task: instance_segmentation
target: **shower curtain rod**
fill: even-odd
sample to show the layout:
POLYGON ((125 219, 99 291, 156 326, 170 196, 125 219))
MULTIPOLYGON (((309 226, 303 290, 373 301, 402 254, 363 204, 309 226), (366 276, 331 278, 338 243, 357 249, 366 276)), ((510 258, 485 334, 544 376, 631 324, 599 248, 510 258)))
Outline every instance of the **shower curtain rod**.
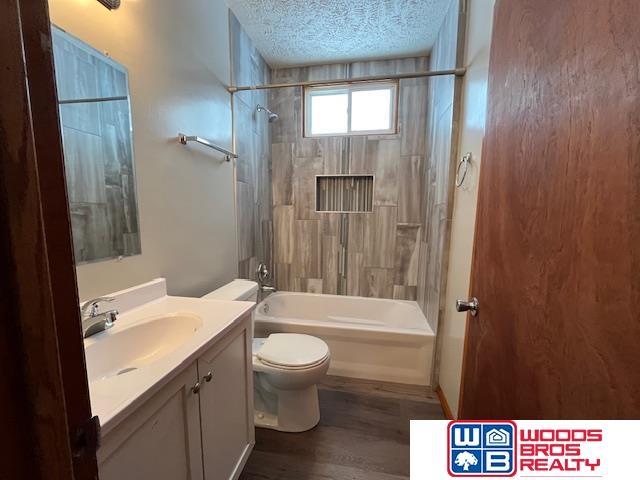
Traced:
POLYGON ((242 91, 295 87, 342 84, 346 84, 371 81, 378 81, 438 76, 454 75, 460 77, 464 76, 466 72, 466 68, 456 68, 456 69, 398 74, 381 75, 339 79, 331 80, 318 80, 288 83, 265 84, 250 86, 231 86, 226 89, 231 93, 242 91))

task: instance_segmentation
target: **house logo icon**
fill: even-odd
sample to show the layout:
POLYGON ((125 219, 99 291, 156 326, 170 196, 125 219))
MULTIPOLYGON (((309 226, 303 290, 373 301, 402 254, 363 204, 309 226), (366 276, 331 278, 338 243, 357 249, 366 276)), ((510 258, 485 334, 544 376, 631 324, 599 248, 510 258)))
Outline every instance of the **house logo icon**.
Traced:
POLYGON ((485 433, 485 445, 493 447, 504 446, 508 446, 510 443, 510 439, 511 435, 510 432, 503 428, 493 428, 485 433))
POLYGON ((487 477, 514 476, 516 467, 516 424, 510 421, 453 421, 448 424, 448 472, 451 477, 487 477))

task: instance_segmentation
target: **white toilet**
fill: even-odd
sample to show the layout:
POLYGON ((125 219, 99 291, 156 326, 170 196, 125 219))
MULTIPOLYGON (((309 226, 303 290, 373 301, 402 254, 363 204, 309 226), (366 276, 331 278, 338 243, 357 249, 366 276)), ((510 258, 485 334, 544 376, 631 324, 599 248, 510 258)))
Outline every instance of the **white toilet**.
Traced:
MULTIPOLYGON (((255 426, 289 432, 301 432, 311 429, 319 422, 320 414, 318 401, 317 384, 324 376, 328 370, 330 362, 330 354, 328 346, 323 340, 309 335, 282 333, 277 333, 265 338, 254 338, 253 343, 254 396, 255 426)), ((257 301, 258 287, 257 283, 247 280, 238 279, 202 297, 208 299, 247 301, 257 301)))

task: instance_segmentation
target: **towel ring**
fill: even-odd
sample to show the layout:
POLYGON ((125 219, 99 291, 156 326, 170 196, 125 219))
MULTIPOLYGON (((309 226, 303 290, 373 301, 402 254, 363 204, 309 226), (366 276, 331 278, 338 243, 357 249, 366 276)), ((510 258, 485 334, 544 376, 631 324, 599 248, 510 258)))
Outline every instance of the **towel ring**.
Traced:
POLYGON ((458 164, 456 171, 456 181, 455 183, 458 188, 462 186, 466 177, 469 165, 471 162, 472 152, 467 152, 461 159, 458 164), (464 169, 461 168, 464 166, 464 169))

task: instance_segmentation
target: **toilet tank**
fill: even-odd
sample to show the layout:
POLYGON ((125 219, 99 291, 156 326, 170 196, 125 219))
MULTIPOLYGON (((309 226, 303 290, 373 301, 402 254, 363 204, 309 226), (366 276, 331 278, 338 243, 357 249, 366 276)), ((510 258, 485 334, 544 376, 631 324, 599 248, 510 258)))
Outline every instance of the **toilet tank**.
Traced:
POLYGON ((257 302, 258 290, 258 284, 252 281, 243 279, 237 279, 203 296, 202 299, 210 299, 257 302))

